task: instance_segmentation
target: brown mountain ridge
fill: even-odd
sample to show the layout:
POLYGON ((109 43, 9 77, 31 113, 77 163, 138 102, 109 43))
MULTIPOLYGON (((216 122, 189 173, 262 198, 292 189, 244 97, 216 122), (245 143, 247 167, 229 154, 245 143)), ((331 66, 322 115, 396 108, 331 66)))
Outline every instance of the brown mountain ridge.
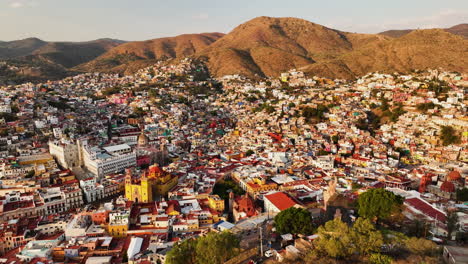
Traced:
POLYGON ((226 35, 219 33, 191 34, 174 37, 127 43, 114 48, 92 61, 79 66, 75 69, 90 71, 114 71, 130 73, 157 60, 167 58, 180 58, 188 56, 206 60, 210 72, 217 77, 230 74, 241 74, 251 77, 277 76, 282 72, 294 68, 303 70, 311 74, 327 77, 351 79, 371 71, 402 72, 418 69, 443 67, 448 70, 461 71, 468 69, 467 61, 468 43, 461 35, 465 27, 461 25, 448 29, 415 30, 398 38, 391 37, 384 34, 359 34, 340 31, 297 18, 258 17, 238 26, 226 35))
POLYGON ((144 41, 129 42, 109 50, 94 60, 76 67, 77 70, 88 71, 98 71, 105 72, 110 71, 127 73, 132 72, 161 59, 178 58, 188 57, 204 49, 225 35, 221 33, 203 33, 201 34, 186 34, 173 37, 161 38, 144 41))
MULTIPOLYGON (((468 24, 461 24, 448 28, 444 29, 444 31, 467 38, 468 38, 468 24)), ((389 30, 379 33, 379 34, 395 38, 401 37, 413 31, 415 31, 415 29, 404 29, 402 30, 389 30)))
POLYGON ((0 42, 0 60, 15 60, 26 61, 32 57, 35 61, 42 60, 59 65, 62 67, 69 68, 87 62, 96 58, 107 51, 125 42, 124 41, 109 39, 101 39, 83 42, 49 42, 34 38, 27 38, 27 39, 5 42, 0 42))
POLYGON ((415 69, 433 68, 440 67, 456 71, 467 71, 468 40, 440 29, 426 30, 417 30, 400 38, 393 38, 376 34, 360 34, 344 32, 328 28, 299 18, 283 18, 259 17, 240 25, 196 56, 207 59, 209 68, 215 76, 237 73, 252 77, 257 76, 277 76, 282 72, 294 68, 303 70, 311 74, 333 78, 337 77, 350 79, 367 73, 371 71, 406 72, 415 69))
POLYGON ((81 71, 119 72, 128 74, 161 60, 189 57, 205 60, 212 75, 216 77, 231 74, 241 74, 250 77, 277 77, 280 73, 294 68, 302 70, 310 74, 326 77, 351 79, 372 71, 398 72, 407 72, 414 69, 439 68, 454 71, 465 72, 468 68, 468 53, 467 24, 458 25, 448 29, 409 30, 395 34, 362 34, 345 32, 330 28, 297 18, 258 17, 239 25, 227 34, 217 33, 187 34, 172 37, 124 43, 106 39, 92 42, 72 43, 48 43, 34 38, 16 42, 0 42, 0 57, 28 55, 22 57, 23 62, 32 56, 36 62, 54 63, 68 70, 81 71))

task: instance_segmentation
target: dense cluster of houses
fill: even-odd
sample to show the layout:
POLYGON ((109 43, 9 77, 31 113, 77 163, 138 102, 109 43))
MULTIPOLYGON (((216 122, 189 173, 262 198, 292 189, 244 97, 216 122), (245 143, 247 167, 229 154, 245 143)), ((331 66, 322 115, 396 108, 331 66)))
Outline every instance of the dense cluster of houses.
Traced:
MULTIPOLYGON (((431 224, 431 233, 434 238, 447 236, 447 212, 456 212, 459 216, 459 232, 468 232, 468 205, 458 202, 457 191, 467 186, 468 126, 466 99, 467 77, 456 73, 433 71, 415 72, 410 75, 371 73, 352 82, 308 76, 294 69, 276 78, 254 82, 236 74, 211 80, 203 63, 187 59, 176 64, 158 63, 128 76, 97 73, 83 74, 57 81, 0 87, 0 252, 5 262, 44 263, 60 262, 93 263, 164 263, 166 254, 176 242, 211 232, 230 230, 246 237, 245 247, 252 247, 248 237, 263 220, 267 224, 277 213, 292 207, 309 209, 316 218, 343 216, 352 221, 357 214, 348 207, 361 193, 371 188, 385 188, 405 198, 406 221, 423 220, 431 224), (440 134, 443 126, 455 130, 457 140, 445 146, 440 134)), ((279 255, 297 250, 290 246, 279 255)))

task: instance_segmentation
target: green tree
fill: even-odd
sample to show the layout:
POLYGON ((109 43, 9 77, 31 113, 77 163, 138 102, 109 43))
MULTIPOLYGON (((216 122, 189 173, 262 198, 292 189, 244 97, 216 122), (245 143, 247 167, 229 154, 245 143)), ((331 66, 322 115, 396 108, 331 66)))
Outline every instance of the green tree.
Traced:
POLYGON ((196 264, 196 254, 197 240, 193 239, 188 239, 180 243, 175 244, 171 250, 167 253, 166 259, 166 263, 171 264, 196 264))
POLYGON ((155 89, 150 89, 148 93, 148 96, 151 98, 156 98, 160 95, 158 95, 158 91, 155 89))
POLYGON ((464 187, 463 189, 458 189, 456 193, 457 200, 460 201, 468 201, 468 188, 464 187))
POLYGON ((227 180, 221 181, 215 184, 214 188, 213 189, 213 194, 216 194, 220 196, 220 198, 224 199, 225 200, 229 199, 229 191, 233 191, 234 194, 238 196, 245 194, 245 191, 237 184, 232 180, 228 179, 227 180))
POLYGON ((453 232, 458 230, 459 226, 459 221, 458 217, 457 212, 450 212, 447 217, 447 238, 451 240, 453 232))
POLYGON ((334 144, 337 144, 340 138, 338 135, 333 135, 331 138, 334 144))
POLYGON ((234 257, 239 254, 239 240, 235 235, 230 232, 225 231, 221 233, 216 233, 212 232, 203 237, 197 238, 196 253, 196 263, 201 264, 210 263, 217 264, 221 264, 234 257))
POLYGON ((281 234, 291 233, 294 234, 302 234, 307 235, 312 233, 314 229, 310 212, 305 209, 292 207, 281 212, 275 216, 274 220, 274 224, 277 231, 281 234))
POLYGON ((381 219, 385 219, 389 218, 393 214, 399 212, 403 203, 403 197, 395 195, 391 192, 381 188, 377 188, 375 189, 371 189, 359 195, 358 200, 358 212, 360 216, 374 220, 377 222, 381 219))
POLYGON ((454 144, 458 144, 461 142, 460 138, 457 134, 457 131, 451 126, 442 126, 442 128, 440 134, 440 139, 441 139, 444 146, 446 146, 454 144))
POLYGON ((400 102, 395 109, 391 112, 390 119, 391 122, 396 122, 400 116, 406 113, 406 112, 403 108, 402 104, 400 102))
POLYGON ((141 107, 140 107, 136 107, 133 109, 133 113, 138 117, 142 117, 147 114, 146 113, 141 107))
POLYGON ((308 121, 310 121, 310 119, 319 120, 317 121, 323 120, 324 116, 325 113, 329 112, 329 108, 326 106, 321 104, 314 108, 308 106, 303 108, 302 111, 302 116, 308 121))
POLYGON ((379 253, 375 253, 371 255, 369 259, 369 262, 373 264, 391 264, 393 260, 390 256, 384 255, 379 253))
POLYGON ((314 242, 315 249, 319 255, 325 256, 329 256, 333 258, 344 258, 350 256, 355 252, 352 246, 352 239, 350 235, 350 231, 348 225, 342 221, 338 218, 334 219, 334 220, 326 222, 325 225, 318 227, 318 238, 314 242))
POLYGON ((128 261, 128 256, 127 251, 124 251, 122 257, 122 263, 127 263, 128 261))
POLYGON ((436 107, 436 105, 432 102, 428 102, 430 103, 421 103, 416 106, 417 110, 418 110, 422 112, 426 112, 430 109, 432 109, 436 107))
POLYGON ((351 230, 351 238, 356 249, 359 253, 363 255, 367 255, 374 252, 380 252, 380 249, 383 244, 383 237, 380 231, 376 229, 372 222, 368 219, 362 218, 358 218, 354 224, 351 230))
POLYGON ((411 253, 423 256, 433 255, 437 249, 437 245, 433 242, 429 240, 423 238, 419 238, 414 237, 410 238, 405 241, 405 245, 406 247, 411 253))
POLYGON ((25 176, 25 178, 32 178, 35 174, 35 170, 32 170, 28 172, 25 176))
POLYGON ((381 106, 380 107, 382 111, 386 111, 389 110, 389 106, 390 108, 388 101, 388 99, 387 99, 383 97, 382 97, 380 101, 381 102, 381 106))
POLYGON ((14 114, 10 113, 6 113, 6 112, 4 113, 0 113, 0 119, 4 119, 6 122, 10 122, 18 120, 18 117, 14 114))
POLYGON ((423 238, 427 237, 428 233, 430 229, 430 225, 428 222, 422 221, 415 219, 411 224, 407 226, 408 231, 405 233, 410 236, 414 236, 420 238, 422 237, 423 238))
POLYGON ((20 111, 19 107, 15 104, 13 104, 12 103, 11 108, 12 113, 16 113, 15 114, 20 112, 20 111))

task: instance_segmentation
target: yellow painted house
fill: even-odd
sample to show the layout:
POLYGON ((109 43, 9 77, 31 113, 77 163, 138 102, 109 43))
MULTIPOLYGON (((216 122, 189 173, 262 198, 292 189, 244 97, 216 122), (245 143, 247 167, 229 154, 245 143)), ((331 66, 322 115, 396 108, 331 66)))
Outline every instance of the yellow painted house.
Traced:
POLYGON ((225 203, 223 199, 222 199, 217 195, 210 195, 208 198, 208 204, 210 208, 219 212, 223 212, 225 208, 225 203))

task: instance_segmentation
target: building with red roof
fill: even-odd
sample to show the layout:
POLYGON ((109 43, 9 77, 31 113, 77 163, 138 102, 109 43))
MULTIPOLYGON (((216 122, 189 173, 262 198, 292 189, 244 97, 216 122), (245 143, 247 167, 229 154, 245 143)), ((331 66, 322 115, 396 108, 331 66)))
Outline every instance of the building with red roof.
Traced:
POLYGON ((447 217, 446 213, 438 209, 429 203, 422 199, 418 197, 413 197, 411 198, 407 198, 404 202, 405 206, 405 210, 404 214, 411 219, 417 219, 425 221, 431 223, 436 223, 433 225, 432 232, 433 234, 439 236, 447 236, 447 228, 445 224, 447 217))
MULTIPOLYGON (((233 203, 234 203, 232 208, 234 220, 236 222, 243 219, 252 217, 258 215, 258 211, 253 200, 249 197, 247 193, 245 195, 235 198, 237 199, 230 198, 234 200, 233 203)), ((230 197, 234 195, 231 191, 230 197)))
POLYGON ((278 213, 289 208, 294 207, 302 207, 302 205, 301 205, 291 198, 290 196, 283 192, 277 192, 275 193, 269 194, 264 196, 264 203, 265 211, 274 213, 278 213))

